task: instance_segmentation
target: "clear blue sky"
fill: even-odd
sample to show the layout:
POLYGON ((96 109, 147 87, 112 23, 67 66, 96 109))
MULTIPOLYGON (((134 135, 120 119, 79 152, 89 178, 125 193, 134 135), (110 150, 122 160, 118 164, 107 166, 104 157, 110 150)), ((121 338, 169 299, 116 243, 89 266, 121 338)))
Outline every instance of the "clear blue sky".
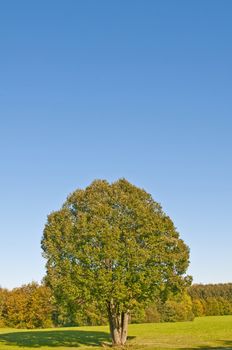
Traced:
POLYGON ((0 180, 1 186, 0 217, 0 285, 10 288, 35 280, 39 281, 45 275, 44 262, 41 256, 40 242, 47 214, 61 206, 67 195, 78 187, 84 187, 97 178, 104 178, 110 181, 123 177, 151 193, 173 220, 181 235, 191 248, 191 262, 189 273, 193 275, 194 282, 232 282, 232 231, 231 227, 232 197, 232 34, 232 2, 228 0, 186 0, 132 1, 85 0, 15 1, 9 0, 0 2, 0 141, 1 163, 0 180))

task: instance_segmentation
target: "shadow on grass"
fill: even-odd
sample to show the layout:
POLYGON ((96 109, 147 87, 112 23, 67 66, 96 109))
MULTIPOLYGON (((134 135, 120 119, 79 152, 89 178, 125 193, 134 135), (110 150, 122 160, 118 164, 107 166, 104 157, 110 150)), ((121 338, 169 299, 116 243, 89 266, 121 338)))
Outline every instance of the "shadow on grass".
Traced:
POLYGON ((199 345, 191 348, 192 347, 187 348, 183 347, 184 348, 176 347, 178 348, 173 348, 173 350, 175 349, 175 350, 179 349, 177 350, 232 350, 232 340, 217 340, 218 344, 218 345, 213 346, 209 345, 208 346, 202 345, 203 346, 199 345))
POLYGON ((2 345, 12 345, 22 347, 34 348, 38 348, 43 346, 56 347, 64 346, 69 347, 80 347, 81 345, 92 346, 99 346, 103 343, 109 343, 110 339, 109 334, 104 332, 85 331, 77 330, 56 330, 52 331, 32 331, 14 332, 10 333, 0 334, 0 350, 2 345))
MULTIPOLYGON (((103 345, 110 345, 111 342, 109 334, 105 332, 86 331, 78 330, 52 330, 50 331, 19 331, 7 333, 0 334, 0 349, 5 345, 9 345, 27 348, 38 348, 46 346, 49 347, 58 347, 64 346, 68 348, 76 348, 82 346, 91 346, 95 347, 103 345)), ((170 349, 176 350, 232 350, 232 340, 218 340, 218 346, 201 346, 199 345, 195 347, 175 347, 173 343, 170 349)), ((128 348, 132 348, 137 349, 141 348, 145 350, 146 348, 151 349, 145 345, 140 344, 132 344, 131 345, 129 341, 128 348)), ((131 340, 135 338, 129 336, 127 340, 131 340)), ((162 346, 158 345, 157 349, 161 350, 162 346)), ((166 350, 168 346, 164 345, 163 348, 166 350)), ((155 343, 152 348, 152 350, 156 348, 155 343)))
POLYGON ((208 347, 209 348, 202 346, 203 347, 198 347, 199 349, 204 350, 213 349, 211 350, 215 349, 216 350, 216 349, 220 350, 221 349, 228 350, 232 350, 232 340, 218 340, 217 343, 218 341, 218 346, 208 347))

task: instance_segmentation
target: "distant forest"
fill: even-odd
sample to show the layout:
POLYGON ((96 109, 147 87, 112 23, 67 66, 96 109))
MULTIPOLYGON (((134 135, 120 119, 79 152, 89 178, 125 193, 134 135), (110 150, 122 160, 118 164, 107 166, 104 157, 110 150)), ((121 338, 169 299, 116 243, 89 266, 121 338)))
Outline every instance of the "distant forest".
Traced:
POLYGON ((205 285, 199 284, 192 285, 189 289, 188 292, 191 297, 194 315, 197 316, 204 316, 223 315, 227 315, 232 314, 232 283, 227 283, 225 284, 209 284, 205 285))
MULTIPOLYGON (((99 311, 99 305, 94 304, 82 305, 76 308, 73 303, 64 301, 63 305, 57 305, 57 304, 50 288, 43 284, 31 283, 10 291, 6 289, 0 288, 0 327, 27 328, 38 328, 68 326, 93 325, 98 325, 107 324, 107 317, 99 311)), ((219 315, 228 315, 232 314, 232 283, 224 284, 196 284, 191 286, 181 295, 171 295, 164 301, 159 300, 146 306, 139 305, 135 311, 131 316, 131 323, 162 322, 191 321, 195 317, 219 315)))

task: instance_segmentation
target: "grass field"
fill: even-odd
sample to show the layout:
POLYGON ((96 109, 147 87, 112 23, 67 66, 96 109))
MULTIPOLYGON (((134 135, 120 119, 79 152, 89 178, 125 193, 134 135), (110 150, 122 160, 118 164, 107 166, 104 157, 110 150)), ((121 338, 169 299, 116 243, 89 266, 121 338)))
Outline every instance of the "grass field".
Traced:
MULTIPOLYGON (((232 349, 232 316, 223 316, 219 317, 209 317, 197 318, 192 322, 167 323, 159 324, 134 324, 129 326, 129 338, 127 347, 130 349, 142 349, 146 350, 163 349, 232 349)), ((30 330, 0 329, 0 350, 32 349, 51 350, 57 348, 57 350, 92 349, 103 349, 109 341, 108 327, 77 327, 73 328, 66 328, 39 330, 30 330)))

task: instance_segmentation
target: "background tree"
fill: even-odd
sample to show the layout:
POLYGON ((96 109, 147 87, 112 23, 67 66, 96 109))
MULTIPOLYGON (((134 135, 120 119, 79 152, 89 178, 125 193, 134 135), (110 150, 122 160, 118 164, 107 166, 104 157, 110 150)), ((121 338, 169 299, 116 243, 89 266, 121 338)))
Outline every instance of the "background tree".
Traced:
POLYGON ((42 246, 47 263, 47 281, 54 291, 56 298, 61 303, 78 307, 88 307, 88 303, 95 301, 100 310, 105 310, 108 316, 113 345, 122 345, 126 343, 129 312, 140 305, 159 297, 166 298, 170 289, 174 293, 185 287, 189 280, 185 274, 189 261, 189 249, 180 238, 171 220, 162 210, 161 206, 152 199, 151 195, 141 189, 134 186, 124 179, 111 184, 104 180, 97 180, 84 190, 79 189, 69 196, 61 209, 49 215, 42 240, 42 246))
POLYGON ((0 328, 5 326, 4 312, 6 300, 8 295, 8 290, 0 287, 0 328))
POLYGON ((9 327, 22 328, 44 328, 52 326, 52 313, 53 309, 52 296, 51 290, 47 287, 43 285, 39 285, 33 282, 32 283, 16 288, 15 287, 12 291, 8 291, 5 297, 3 308, 3 317, 5 325, 9 327))
POLYGON ((164 322, 169 322, 186 321, 190 321, 194 319, 194 314, 192 308, 193 307, 191 297, 185 292, 180 294, 171 296, 168 299, 163 305, 160 305, 159 309, 161 316, 161 321, 164 322))

